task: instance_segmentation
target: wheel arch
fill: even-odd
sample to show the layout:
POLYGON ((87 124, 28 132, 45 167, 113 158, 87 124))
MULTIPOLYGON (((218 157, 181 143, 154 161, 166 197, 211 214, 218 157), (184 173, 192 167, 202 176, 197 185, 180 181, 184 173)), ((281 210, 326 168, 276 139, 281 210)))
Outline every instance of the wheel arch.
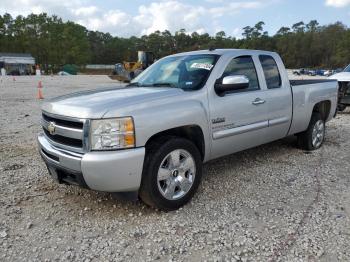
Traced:
POLYGON ((206 155, 205 150, 206 150, 205 145, 205 141, 203 131, 201 127, 197 125, 184 125, 186 126, 181 126, 161 131, 151 136, 147 141, 145 145, 146 149, 156 140, 166 137, 179 137, 187 139, 194 143, 195 145, 198 149, 201 155, 202 161, 204 160, 206 155))
POLYGON ((331 101, 329 100, 324 100, 315 104, 313 108, 312 113, 316 113, 314 112, 320 113, 323 120, 326 121, 329 117, 331 109, 331 101))

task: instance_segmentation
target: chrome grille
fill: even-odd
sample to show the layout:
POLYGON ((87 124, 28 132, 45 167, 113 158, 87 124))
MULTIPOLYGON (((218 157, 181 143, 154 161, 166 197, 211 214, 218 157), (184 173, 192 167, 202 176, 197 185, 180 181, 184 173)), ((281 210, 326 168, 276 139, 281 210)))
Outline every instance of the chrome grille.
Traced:
POLYGON ((86 121, 81 119, 65 117, 61 116, 54 115, 43 112, 42 115, 42 125, 45 135, 48 139, 54 146, 69 150, 76 152, 83 152, 87 147, 86 143, 85 126, 86 121))

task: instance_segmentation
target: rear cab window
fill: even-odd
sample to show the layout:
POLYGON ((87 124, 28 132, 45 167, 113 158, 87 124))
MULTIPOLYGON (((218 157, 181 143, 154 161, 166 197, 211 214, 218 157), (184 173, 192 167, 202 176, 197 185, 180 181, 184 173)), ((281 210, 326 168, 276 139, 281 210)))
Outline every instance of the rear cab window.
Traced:
POLYGON ((265 78, 266 84, 268 89, 280 88, 282 84, 282 82, 278 67, 276 62, 272 56, 268 55, 261 55, 260 54, 259 59, 261 63, 265 78))

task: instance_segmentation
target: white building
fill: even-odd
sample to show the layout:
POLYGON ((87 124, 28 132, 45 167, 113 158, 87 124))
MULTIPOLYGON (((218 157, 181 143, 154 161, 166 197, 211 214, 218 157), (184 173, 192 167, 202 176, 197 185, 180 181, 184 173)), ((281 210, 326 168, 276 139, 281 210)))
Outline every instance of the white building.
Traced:
POLYGON ((25 75, 34 73, 35 59, 30 55, 32 54, 24 53, 0 53, 0 69, 5 68, 7 76, 8 75, 25 75))

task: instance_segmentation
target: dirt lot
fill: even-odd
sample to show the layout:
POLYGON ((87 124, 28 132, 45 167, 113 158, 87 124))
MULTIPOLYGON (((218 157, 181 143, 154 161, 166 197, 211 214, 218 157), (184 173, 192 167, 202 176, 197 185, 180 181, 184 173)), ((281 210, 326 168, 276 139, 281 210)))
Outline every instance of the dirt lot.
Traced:
MULTIPOLYGON (((0 84, 0 255, 0 261, 80 260, 85 261, 148 261, 157 259, 161 261, 308 261, 350 261, 350 111, 340 114, 328 124, 326 142, 320 150, 310 153, 295 148, 295 138, 289 138, 213 161, 205 165, 203 181, 198 192, 191 203, 178 211, 166 213, 154 210, 125 196, 102 193, 56 184, 48 177, 46 169, 37 152, 36 136, 40 129, 40 101, 36 99, 38 77, 17 77, 15 82, 12 78, 5 78, 0 84)), ((41 77, 45 99, 70 92, 119 84, 102 76, 86 76, 58 77, 41 77)))

